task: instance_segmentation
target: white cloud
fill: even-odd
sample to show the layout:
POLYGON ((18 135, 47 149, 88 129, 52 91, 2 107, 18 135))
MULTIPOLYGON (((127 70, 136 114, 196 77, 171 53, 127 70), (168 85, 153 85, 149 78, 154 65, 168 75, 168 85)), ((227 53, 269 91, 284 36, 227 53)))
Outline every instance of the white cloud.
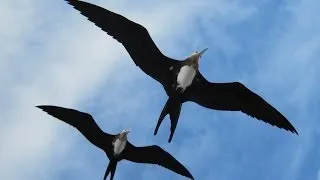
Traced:
MULTIPOLYGON (((52 104, 75 108, 91 96, 101 86, 113 76, 120 67, 131 66, 124 71, 123 82, 117 84, 118 89, 122 83, 126 87, 132 87, 126 83, 138 79, 142 74, 133 64, 124 48, 65 2, 53 3, 37 0, 25 1, 9 1, 0 3, 0 22, 7 25, 0 29, 0 38, 7 43, 0 43, 0 99, 4 102, 0 104, 1 121, 0 132, 0 179, 47 179, 54 178, 55 172, 61 169, 76 167, 76 169, 91 171, 80 156, 77 163, 69 163, 62 160, 68 156, 77 156, 71 152, 75 142, 71 137, 76 134, 73 129, 67 132, 62 130, 69 128, 64 124, 60 123, 34 107, 39 104, 52 104)), ((110 2, 102 1, 98 4, 124 15, 146 27, 163 52, 170 56, 182 58, 191 53, 184 51, 183 47, 179 48, 177 41, 185 41, 190 43, 190 49, 204 46, 196 37, 197 33, 190 33, 193 29, 196 20, 201 20, 203 27, 215 25, 220 27, 211 32, 206 32, 213 41, 216 48, 220 48, 228 55, 234 55, 242 49, 237 42, 224 31, 224 27, 241 22, 254 15, 258 10, 254 7, 244 5, 237 1, 182 1, 174 1, 156 2, 157 6, 148 2, 133 4, 123 0, 110 2)), ((315 80, 316 65, 313 58, 319 46, 318 30, 310 28, 315 21, 309 19, 314 11, 309 10, 307 16, 305 8, 311 6, 307 2, 305 6, 295 5, 288 9, 297 12, 293 22, 280 38, 273 38, 275 46, 264 51, 265 55, 264 62, 257 71, 256 76, 250 75, 262 87, 270 87, 263 92, 276 91, 278 95, 282 89, 293 87, 293 93, 288 93, 292 99, 287 101, 299 105, 312 97, 308 93, 314 91, 313 84, 315 80), (304 33, 306 29, 295 29, 308 26, 309 37, 305 39, 299 35, 304 33), (288 79, 300 78, 301 84, 295 84, 288 79), (296 44, 298 39, 303 39, 300 44, 296 44)), ((199 162, 193 161, 190 171, 194 171, 195 167, 202 163, 200 157, 204 159, 209 155, 213 155, 212 160, 220 151, 220 147, 206 148, 208 142, 213 143, 219 142, 216 132, 206 131, 195 137, 182 142, 183 148, 174 142, 170 145, 164 144, 173 152, 180 152, 178 157, 188 158, 189 154, 188 143, 195 142, 198 136, 203 138, 197 146, 199 148, 195 157, 199 157, 199 162)), ((120 105, 114 107, 119 115, 127 108, 135 109, 144 92, 120 105)), ((288 174, 297 169, 303 160, 307 145, 298 150, 288 174)), ((148 179, 150 170, 141 174, 148 179)), ((298 120, 293 120, 299 128, 302 123, 298 124, 298 120)), ((192 123, 186 122, 187 127, 192 127, 192 123)), ((139 137, 139 143, 147 141, 139 137)), ((116 102, 117 97, 108 99, 116 102)), ((192 159, 187 158, 186 165, 192 159)), ((125 172, 118 167, 118 172, 125 172)), ((107 118, 102 112, 102 118, 107 118)), ((154 126, 153 119, 149 121, 154 126)), ((118 177, 127 177, 119 174, 118 177)))
POLYGON ((262 90, 271 92, 276 96, 282 97, 284 101, 282 106, 287 106, 278 109, 289 112, 287 116, 297 129, 301 136, 295 138, 287 145, 286 149, 282 149, 282 153, 277 154, 277 159, 286 157, 290 159, 290 163, 286 171, 283 175, 283 179, 296 179, 301 172, 300 170, 307 157, 313 142, 315 128, 318 118, 314 117, 312 113, 311 105, 314 100, 319 99, 314 96, 318 93, 319 87, 317 82, 319 76, 317 72, 320 64, 318 64, 320 43, 319 42, 320 35, 319 30, 320 24, 314 14, 318 13, 319 1, 313 0, 306 1, 288 1, 285 10, 288 14, 288 24, 280 32, 278 28, 269 40, 273 46, 269 46, 261 56, 257 70, 256 76, 257 82, 261 87, 278 87, 276 88, 267 88, 262 90), (290 109, 295 112, 289 114, 290 109), (287 148, 293 150, 288 151, 287 148))
MULTIPOLYGON (((33 106, 40 104, 52 104, 76 108, 78 102, 85 98, 122 64, 119 60, 126 58, 125 63, 129 64, 127 53, 122 46, 88 21, 67 3, 63 5, 36 0, 30 1, 2 1, 0 8, 2 27, 0 31, 0 39, 5 43, 1 43, 0 54, 1 59, 0 64, 1 69, 0 76, 1 85, 0 96, 2 100, 0 113, 4 116, 1 120, 0 147, 0 179, 15 180, 24 179, 50 179, 56 170, 68 166, 67 162, 61 163, 63 158, 71 152, 74 141, 69 138, 61 128, 66 126, 49 117, 33 106), (58 166, 51 166, 57 163, 61 164, 58 166)), ((110 4, 115 11, 125 14, 130 18, 146 26, 155 40, 170 39, 173 35, 178 37, 181 32, 177 27, 187 27, 191 17, 201 13, 203 9, 209 10, 209 6, 192 1, 181 4, 167 1, 151 7, 148 11, 142 14, 138 11, 144 7, 137 7, 131 10, 129 7, 123 8, 124 3, 114 4, 104 3, 105 7, 110 4)))

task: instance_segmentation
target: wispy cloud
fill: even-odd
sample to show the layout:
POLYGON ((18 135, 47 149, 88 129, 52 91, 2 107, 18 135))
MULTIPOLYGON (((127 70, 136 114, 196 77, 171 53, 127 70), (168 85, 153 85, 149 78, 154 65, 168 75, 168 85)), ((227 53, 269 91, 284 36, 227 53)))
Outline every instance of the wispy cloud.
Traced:
MULTIPOLYGON (((38 111, 34 106, 40 104, 52 104, 77 108, 77 102, 86 97, 90 97, 90 92, 95 92, 95 87, 99 87, 104 80, 108 80, 108 75, 122 67, 120 61, 127 54, 120 44, 116 44, 113 39, 107 37, 105 33, 96 28, 70 7, 68 11, 65 10, 68 5, 55 4, 36 1, 29 2, 25 1, 10 1, 1 3, 3 23, 8 25, 1 29, 1 38, 7 42, 1 46, 2 87, 1 99, 5 100, 6 104, 2 104, 1 112, 6 120, 2 121, 0 142, 1 146, 1 179, 40 179, 52 177, 56 170, 65 168, 73 163, 63 163, 62 167, 57 166, 72 150, 74 141, 64 136, 66 132, 58 130, 65 126, 38 111)), ((139 13, 139 9, 125 9, 127 14, 132 13, 132 19, 146 25, 157 42, 179 31, 172 26, 185 23, 189 17, 198 12, 193 9, 194 1, 183 6, 173 3, 167 5, 159 4, 164 8, 154 8, 147 15, 139 13)), ((111 4, 117 10, 124 12, 121 8, 111 4)), ((66 134, 73 134, 73 129, 66 134)), ((132 73, 125 72, 127 74, 132 77, 132 73)))
MULTIPOLYGON (((7 24, 0 29, 0 39, 5 40, 0 45, 0 97, 3 103, 0 103, 1 122, 0 133, 0 179, 101 179, 106 166, 107 160, 103 153, 90 144, 74 129, 39 111, 34 106, 40 104, 51 104, 74 108, 92 113, 100 126, 107 132, 116 132, 123 128, 130 127, 134 130, 130 137, 131 141, 138 145, 159 144, 185 164, 197 179, 298 179, 305 174, 312 174, 319 177, 318 166, 309 170, 301 168, 309 157, 319 158, 319 154, 315 154, 310 150, 319 147, 314 144, 315 132, 318 125, 318 81, 320 24, 317 20, 319 2, 315 0, 297 1, 244 1, 238 0, 222 1, 168 1, 151 3, 145 0, 134 4, 127 1, 92 1, 92 2, 117 12, 145 26, 162 51, 169 56, 182 59, 196 50, 210 47, 200 65, 201 72, 211 81, 240 81, 259 94, 286 115, 299 131, 301 136, 294 136, 236 112, 231 113, 208 110, 191 103, 184 104, 178 127, 173 142, 168 145, 169 121, 164 122, 157 136, 152 135, 156 121, 167 97, 161 86, 148 77, 136 67, 123 47, 117 42, 90 22, 65 2, 19 1, 0 2, 0 23, 7 24)), ((137 179, 184 179, 161 168, 123 162, 117 170, 116 179, 126 179, 131 176, 137 179)))

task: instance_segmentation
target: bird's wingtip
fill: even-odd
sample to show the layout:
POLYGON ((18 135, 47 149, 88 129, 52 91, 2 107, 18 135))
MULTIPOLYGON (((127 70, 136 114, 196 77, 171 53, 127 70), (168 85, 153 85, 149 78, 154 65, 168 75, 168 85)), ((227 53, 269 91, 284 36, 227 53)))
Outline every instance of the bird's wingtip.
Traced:
POLYGON ((187 176, 190 180, 194 180, 194 178, 191 174, 190 172, 188 176, 187 176))
POLYGON ((73 3, 78 1, 80 0, 65 0, 68 4, 73 5, 73 3))
POLYGON ((298 132, 292 124, 291 125, 291 126, 289 130, 290 131, 294 134, 298 135, 299 137, 299 133, 298 132))
POLYGON ((182 175, 190 179, 190 180, 194 180, 194 178, 192 174, 191 175, 191 171, 190 173, 185 167, 185 173, 184 174, 180 174, 182 175))
POLYGON ((37 105, 34 107, 42 109, 42 105, 37 105))
POLYGON ((288 131, 299 136, 299 134, 297 130, 292 126, 292 128, 285 129, 288 131))
POLYGON ((45 109, 46 105, 36 105, 35 107, 40 109, 43 110, 45 109))

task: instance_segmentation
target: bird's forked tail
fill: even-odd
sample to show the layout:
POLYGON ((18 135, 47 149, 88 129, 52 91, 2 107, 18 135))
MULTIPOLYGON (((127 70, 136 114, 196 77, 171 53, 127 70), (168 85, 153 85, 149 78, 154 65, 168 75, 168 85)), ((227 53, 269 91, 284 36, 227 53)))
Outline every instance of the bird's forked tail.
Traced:
POLYGON ((169 144, 171 142, 173 135, 175 131, 180 114, 181 110, 182 103, 177 99, 176 99, 169 97, 161 113, 156 126, 154 133, 154 135, 156 135, 161 124, 167 114, 171 115, 170 116, 171 124, 171 131, 170 136, 168 140, 169 144))
POLYGON ((103 180, 107 180, 106 179, 109 173, 111 173, 110 180, 113 180, 115 173, 117 165, 117 160, 113 159, 110 159, 110 161, 106 170, 103 180))

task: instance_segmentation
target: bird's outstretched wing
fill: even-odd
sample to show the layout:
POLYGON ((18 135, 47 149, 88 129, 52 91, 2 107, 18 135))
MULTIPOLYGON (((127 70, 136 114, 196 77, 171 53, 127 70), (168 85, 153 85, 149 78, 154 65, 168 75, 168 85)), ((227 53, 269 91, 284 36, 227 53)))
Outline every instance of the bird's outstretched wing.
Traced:
POLYGON ((104 150, 105 151, 109 149, 113 139, 114 135, 108 134, 102 131, 98 126, 90 114, 82 112, 72 109, 61 107, 49 105, 38 105, 40 106, 35 106, 46 112, 50 115, 76 128, 86 137, 86 139, 96 146, 104 150))
POLYGON ((190 172, 178 161, 171 155, 158 146, 157 145, 141 147, 136 147, 130 143, 128 142, 126 149, 123 151, 122 158, 133 162, 140 163, 156 164, 168 169, 181 175, 187 177, 191 179, 194 179, 190 172))
POLYGON ((86 2, 75 0, 65 0, 76 9, 81 12, 81 14, 87 17, 89 21, 93 22, 93 23, 122 44, 124 46, 135 63, 138 66, 147 74, 151 77, 158 81, 165 86, 168 80, 167 76, 170 71, 170 67, 175 64, 179 62, 179 61, 170 58, 162 54, 153 41, 148 32, 144 27, 136 23, 131 21, 124 17, 120 15, 98 6, 86 2))
POLYGON ((236 111, 240 111, 257 119, 286 130, 298 134, 298 133, 291 123, 278 111, 258 95, 253 92, 246 87, 242 84, 238 82, 222 83, 214 83, 208 82, 199 72, 199 80, 192 85, 187 93, 187 100, 194 102, 200 105, 208 108, 217 110, 236 111))

